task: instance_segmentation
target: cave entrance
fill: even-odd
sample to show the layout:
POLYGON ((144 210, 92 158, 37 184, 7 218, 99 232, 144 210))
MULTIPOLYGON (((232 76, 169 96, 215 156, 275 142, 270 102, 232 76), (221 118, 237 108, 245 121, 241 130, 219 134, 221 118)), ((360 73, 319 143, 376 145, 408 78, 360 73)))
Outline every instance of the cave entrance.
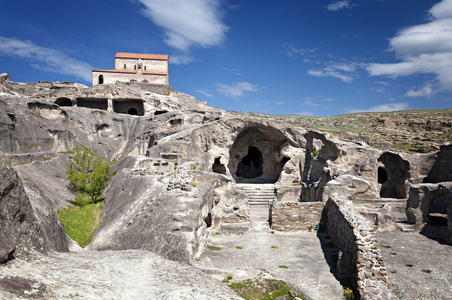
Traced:
POLYGON ((258 125, 246 127, 237 135, 232 146, 229 151, 229 160, 225 167, 228 174, 231 174, 236 183, 252 183, 256 184, 273 183, 277 182, 280 177, 282 171, 289 158, 281 154, 281 150, 288 145, 288 138, 279 130, 270 126, 258 125))
POLYGON ((143 100, 139 99, 114 99, 113 102, 113 111, 117 113, 127 114, 132 115, 143 116, 144 114, 144 107, 143 100))
POLYGON ((129 108, 128 113, 130 115, 138 115, 138 112, 136 108, 129 108))
POLYGON ((222 164, 220 160, 222 158, 218 157, 217 157, 214 162, 212 166, 212 171, 216 173, 226 175, 226 167, 222 164))
POLYGON ((385 169, 386 168, 380 167, 378 169, 378 182, 379 184, 383 184, 387 181, 388 177, 388 175, 385 169))
POLYGON ((404 160, 400 155, 394 153, 388 152, 384 152, 378 160, 380 166, 378 169, 378 181, 381 185, 380 193, 380 197, 385 198, 392 198, 403 199, 407 198, 407 187, 405 183, 409 176, 409 170, 410 166, 408 161, 404 160))
POLYGON ((243 157, 238 166, 236 173, 237 177, 248 178, 255 178, 260 177, 263 173, 263 158, 262 154, 257 147, 250 146, 248 149, 248 154, 244 157, 243 157))
POLYGON ((71 100, 69 98, 63 97, 61 97, 56 99, 55 104, 59 105, 60 106, 71 106, 73 105, 71 100))

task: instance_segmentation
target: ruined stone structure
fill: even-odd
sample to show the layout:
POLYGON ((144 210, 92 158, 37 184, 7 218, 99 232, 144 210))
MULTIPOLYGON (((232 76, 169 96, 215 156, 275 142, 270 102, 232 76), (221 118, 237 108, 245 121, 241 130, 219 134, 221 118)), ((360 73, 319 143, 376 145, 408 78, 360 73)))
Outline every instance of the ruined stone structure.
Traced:
MULTIPOLYGON (((405 209, 409 221, 420 230, 433 224, 446 242, 452 242, 451 146, 445 146, 433 153, 411 155, 403 152, 386 151, 370 147, 364 143, 339 140, 330 134, 297 127, 268 117, 255 118, 243 113, 232 113, 210 107, 188 95, 150 85, 108 84, 118 81, 107 73, 94 75, 91 87, 59 83, 22 84, 10 82, 9 78, 0 80, 2 96, 0 103, 0 148, 13 162, 20 163, 43 160, 37 169, 36 164, 15 167, 21 176, 32 206, 37 209, 36 223, 42 227, 60 228, 56 220, 49 217, 55 211, 68 205, 64 195, 47 192, 53 187, 66 191, 62 178, 70 156, 66 152, 78 143, 94 148, 111 158, 121 157, 115 166, 117 173, 104 193, 106 200, 101 225, 88 248, 94 250, 113 250, 136 249, 148 250, 175 261, 193 262, 200 254, 214 232, 242 232, 253 228, 253 200, 241 184, 266 185, 272 194, 258 205, 268 212, 271 231, 315 230, 324 223, 340 254, 341 276, 352 281, 356 294, 364 298, 371 294, 378 294, 379 299, 389 295, 385 268, 372 232, 396 229, 395 212, 405 209), (46 166, 52 180, 44 181, 35 173, 46 166), (103 85, 93 81, 105 74, 103 85)), ((148 70, 144 57, 129 57, 118 53, 116 69, 126 67, 124 71, 112 73, 127 76, 144 75, 148 70), (141 75, 134 67, 141 63, 141 75)), ((41 230, 48 240, 56 239, 49 230, 41 230)), ((63 240, 62 250, 70 247, 69 243, 63 240)), ((154 86, 164 87, 167 81, 154 86)))
POLYGON ((107 70, 92 70, 92 84, 113 84, 117 82, 130 83, 147 83, 154 84, 169 85, 169 77, 168 72, 169 68, 168 63, 168 55, 154 54, 150 54, 128 53, 120 52, 115 55, 115 69, 107 70))

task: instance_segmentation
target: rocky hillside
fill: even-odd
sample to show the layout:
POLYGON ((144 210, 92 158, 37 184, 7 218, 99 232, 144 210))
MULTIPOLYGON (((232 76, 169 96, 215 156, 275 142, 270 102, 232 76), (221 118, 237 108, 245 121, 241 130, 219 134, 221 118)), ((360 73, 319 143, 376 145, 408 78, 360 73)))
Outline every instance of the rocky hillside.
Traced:
POLYGON ((282 119, 293 125, 317 130, 330 133, 343 139, 354 141, 363 141, 372 146, 381 149, 402 150, 413 153, 415 152, 424 153, 434 151, 439 149, 440 145, 450 144, 452 140, 452 109, 438 110, 431 109, 429 110, 418 110, 376 113, 360 113, 348 114, 331 117, 320 118, 291 115, 277 116, 277 118, 282 119))

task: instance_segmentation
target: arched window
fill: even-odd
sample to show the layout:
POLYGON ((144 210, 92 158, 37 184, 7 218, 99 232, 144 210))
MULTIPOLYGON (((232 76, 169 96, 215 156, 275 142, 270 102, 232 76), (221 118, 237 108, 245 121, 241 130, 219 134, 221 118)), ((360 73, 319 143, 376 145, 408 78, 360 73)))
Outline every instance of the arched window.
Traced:
POLYGON ((128 113, 130 115, 138 115, 138 113, 137 109, 132 107, 133 108, 129 108, 128 113))
POLYGON ((105 83, 104 82, 104 78, 103 75, 99 75, 98 79, 98 83, 101 84, 105 83))
POLYGON ((138 69, 137 68, 136 64, 135 66, 134 64, 134 70, 138 69))
POLYGON ((126 64, 124 64, 124 71, 126 68, 126 64))
POLYGON ((130 83, 136 83, 138 81, 134 79, 132 79, 131 78, 130 83))
POLYGON ((149 81, 145 79, 141 82, 144 83, 149 83, 149 81))
POLYGON ((144 71, 146 71, 146 66, 144 66, 144 71))

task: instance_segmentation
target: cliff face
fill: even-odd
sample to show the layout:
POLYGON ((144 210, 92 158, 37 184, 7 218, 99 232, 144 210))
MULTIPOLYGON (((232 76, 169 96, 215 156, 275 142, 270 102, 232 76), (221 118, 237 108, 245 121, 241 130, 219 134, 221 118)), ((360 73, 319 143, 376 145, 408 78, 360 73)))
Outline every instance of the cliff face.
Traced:
MULTIPOLYGON (((437 153, 411 155, 402 151, 396 152, 373 148, 360 141, 346 141, 336 137, 334 133, 350 131, 334 130, 355 120, 354 128, 362 128, 356 139, 379 132, 381 136, 390 136, 394 126, 421 126, 422 121, 392 123, 385 114, 360 117, 354 115, 346 120, 340 117, 313 120, 296 117, 285 118, 241 113, 230 113, 208 106, 188 95, 169 90, 155 89, 151 86, 125 85, 100 85, 88 87, 66 82, 15 83, 0 75, 0 150, 13 163, 23 182, 35 220, 42 238, 42 251, 50 250, 65 251, 71 246, 54 214, 58 210, 68 206, 67 201, 73 196, 67 191, 64 172, 72 155, 67 151, 79 143, 95 149, 109 158, 118 157, 122 159, 115 167, 118 173, 105 192, 106 201, 102 223, 89 248, 102 250, 141 249, 153 251, 167 258, 182 261, 191 261, 201 252, 211 231, 227 227, 249 228, 250 220, 249 204, 245 195, 235 188, 235 183, 273 183, 277 185, 278 199, 282 201, 323 202, 330 194, 340 194, 350 199, 360 198, 375 199, 380 197, 406 198, 409 184, 421 182, 430 172, 438 157, 443 157, 442 168, 450 168, 450 158, 437 153), (312 130, 308 127, 321 129, 332 134, 312 130), (290 124, 307 126, 300 128, 290 124)), ((449 126, 446 116, 444 121, 430 121, 432 131, 449 126)))
MULTIPOLYGON (((1 255, 0 260, 5 261, 9 256, 13 255, 20 258, 26 257, 29 253, 36 251, 41 252, 46 252, 51 249, 54 250, 66 250, 63 245, 56 245, 49 240, 36 220, 35 214, 23 187, 21 180, 9 162, 3 156, 0 159, 0 251, 1 255)), ((58 230, 59 228, 51 228, 58 230)))

